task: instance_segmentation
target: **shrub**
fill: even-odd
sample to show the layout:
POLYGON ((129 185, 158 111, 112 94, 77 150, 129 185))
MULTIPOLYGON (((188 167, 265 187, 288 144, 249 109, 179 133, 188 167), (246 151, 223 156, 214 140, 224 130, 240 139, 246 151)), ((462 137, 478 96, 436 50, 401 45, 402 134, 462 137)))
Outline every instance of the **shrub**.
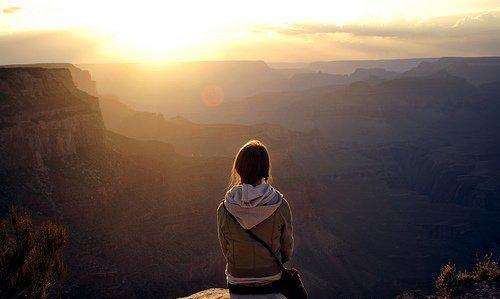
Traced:
POLYGON ((56 290, 64 278, 67 272, 62 256, 62 249, 67 243, 67 230, 63 227, 49 222, 37 227, 33 225, 31 217, 27 211, 14 207, 10 207, 8 219, 0 221, 0 298, 47 298, 52 291, 56 290))
POLYGON ((494 260, 493 260, 491 255, 487 255, 482 260, 478 259, 472 272, 466 270, 462 271, 457 271, 455 265, 450 263, 442 267, 441 271, 435 282, 436 288, 436 293, 435 297, 444 299, 451 298, 496 298, 500 279, 500 269, 498 263, 494 260))

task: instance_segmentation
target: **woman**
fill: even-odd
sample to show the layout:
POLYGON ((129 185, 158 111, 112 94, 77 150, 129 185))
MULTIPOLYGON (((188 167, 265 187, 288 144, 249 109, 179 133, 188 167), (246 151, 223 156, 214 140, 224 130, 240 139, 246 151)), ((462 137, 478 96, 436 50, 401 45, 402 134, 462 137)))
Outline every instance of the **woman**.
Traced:
POLYGON ((263 143, 257 140, 251 140, 240 149, 234 161, 232 170, 230 187, 226 194, 224 201, 219 205, 217 212, 218 235, 222 251, 226 261, 226 276, 231 297, 235 299, 253 298, 280 299, 285 297, 279 293, 277 283, 281 277, 281 268, 276 259, 265 246, 256 240, 245 230, 249 230, 272 249, 274 253, 284 263, 291 258, 293 250, 293 235, 291 211, 288 203, 280 192, 269 184, 271 165, 267 149, 263 143))

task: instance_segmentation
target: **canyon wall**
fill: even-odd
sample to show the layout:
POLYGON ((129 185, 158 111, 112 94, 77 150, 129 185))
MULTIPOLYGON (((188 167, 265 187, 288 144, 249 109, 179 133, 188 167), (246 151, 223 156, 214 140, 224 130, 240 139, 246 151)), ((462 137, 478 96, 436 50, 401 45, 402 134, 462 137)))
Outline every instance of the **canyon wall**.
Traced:
POLYGON ((375 86, 363 82, 341 87, 321 87, 302 92, 261 94, 240 103, 239 110, 223 110, 216 120, 239 121, 245 118, 271 124, 257 125, 205 125, 151 113, 131 111, 108 102, 105 116, 121 118, 107 120, 130 138, 104 130, 96 99, 77 89, 69 77, 69 71, 33 68, 0 69, 1 151, 3 160, 0 164, 0 213, 4 214, 11 203, 28 208, 37 222, 49 218, 68 226, 71 240, 65 254, 70 272, 63 289, 65 297, 88 298, 172 298, 216 286, 224 287, 224 264, 216 236, 215 209, 223 198, 233 153, 244 138, 262 138, 269 143, 273 162, 273 184, 284 193, 294 212, 296 251, 293 261, 303 275, 305 284, 313 298, 354 297, 391 298, 405 289, 430 288, 434 274, 450 259, 462 264, 470 263, 476 253, 498 252, 498 193, 499 111, 496 98, 483 98, 481 91, 462 80, 443 75, 414 79, 406 78, 375 86), (282 126, 303 127, 307 123, 314 129, 298 134, 282 126))
POLYGON ((104 128, 98 104, 97 98, 78 90, 73 83, 70 72, 65 69, 19 68, 0 69, 0 144, 0 154, 3 158, 0 162, 0 168, 16 168, 30 166, 41 167, 44 160, 75 154, 79 149, 103 145, 102 137, 104 128))
POLYGON ((223 281, 222 262, 217 250, 217 239, 210 237, 215 219, 207 216, 215 210, 226 181, 226 177, 207 179, 229 165, 230 161, 225 159, 205 159, 178 156, 170 145, 159 142, 139 141, 107 132, 104 127, 96 98, 76 88, 67 69, 29 68, 0 68, 0 157, 0 215, 5 216, 11 203, 31 211, 35 224, 48 219, 68 227, 69 243, 64 253, 69 272, 63 287, 63 297, 80 298, 115 298, 174 297, 191 289, 193 283, 205 287, 211 283, 223 281))
POLYGON ((27 68, 33 68, 56 69, 64 69, 69 70, 72 78, 73 83, 77 86, 77 88, 93 96, 97 96, 97 90, 96 81, 93 80, 91 75, 89 71, 84 69, 79 68, 72 64, 68 63, 38 63, 34 64, 7 65, 0 66, 0 68, 14 68, 18 67, 27 68))

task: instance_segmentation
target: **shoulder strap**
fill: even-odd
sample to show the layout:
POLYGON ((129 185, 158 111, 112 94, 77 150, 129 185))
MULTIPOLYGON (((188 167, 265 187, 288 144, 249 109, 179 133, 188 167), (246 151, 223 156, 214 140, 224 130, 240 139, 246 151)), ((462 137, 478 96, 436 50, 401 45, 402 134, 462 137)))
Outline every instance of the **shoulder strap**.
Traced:
POLYGON ((224 209, 229 215, 236 223, 242 229, 250 236, 256 241, 266 248, 268 252, 272 255, 282 270, 286 270, 286 269, 281 261, 277 256, 269 245, 264 241, 255 235, 250 229, 246 229, 241 226, 234 215, 230 213, 227 209, 224 202, 222 204, 224 208, 224 209))

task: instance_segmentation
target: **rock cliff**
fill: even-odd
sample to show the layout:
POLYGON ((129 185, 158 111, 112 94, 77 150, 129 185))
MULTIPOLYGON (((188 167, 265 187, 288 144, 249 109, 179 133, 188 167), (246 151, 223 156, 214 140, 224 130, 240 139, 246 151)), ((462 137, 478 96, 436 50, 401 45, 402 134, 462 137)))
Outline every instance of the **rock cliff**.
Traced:
POLYGON ((93 80, 89 71, 79 68, 72 64, 68 63, 35 63, 37 64, 32 64, 10 65, 0 66, 0 68, 12 68, 16 67, 31 68, 57 69, 67 69, 71 74, 72 80, 77 87, 79 89, 93 96, 97 96, 97 91, 96 82, 93 80))
POLYGON ((0 73, 0 144, 0 154, 3 158, 0 162, 0 168, 17 168, 25 166, 42 167, 43 160, 75 154, 78 149, 103 145, 102 133, 104 128, 98 105, 97 98, 77 89, 73 83, 70 72, 64 69, 18 68, 1 68, 0 73))
POLYGON ((64 69, 24 68, 0 68, 0 215, 4 217, 10 204, 22 206, 30 211, 36 223, 48 219, 67 226, 69 233, 69 244, 65 254, 69 272, 68 277, 62 289, 64 297, 77 298, 170 298, 190 292, 193 283, 203 289, 215 279, 222 282, 223 272, 217 271, 223 267, 218 257, 216 238, 207 238, 215 225, 212 217, 202 217, 201 213, 212 213, 219 201, 220 191, 226 183, 225 178, 213 178, 213 173, 221 173, 231 162, 223 159, 202 159, 178 156, 167 143, 139 141, 105 131, 96 98, 78 89, 73 82, 69 71, 64 69))

